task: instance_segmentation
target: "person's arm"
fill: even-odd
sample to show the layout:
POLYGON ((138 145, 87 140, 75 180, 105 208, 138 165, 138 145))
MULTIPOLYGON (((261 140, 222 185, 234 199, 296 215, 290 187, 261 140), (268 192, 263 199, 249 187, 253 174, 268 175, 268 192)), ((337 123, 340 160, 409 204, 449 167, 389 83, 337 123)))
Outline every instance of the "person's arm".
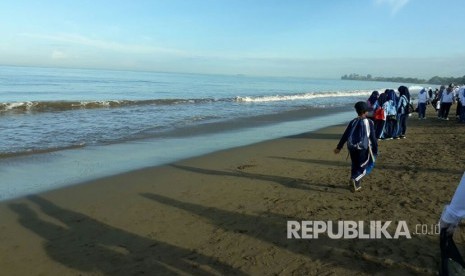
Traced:
POLYGON ((404 96, 402 96, 401 99, 401 108, 402 114, 404 114, 408 113, 408 103, 409 105, 407 98, 404 96))
POLYGON ((371 143, 372 151, 372 152, 375 156, 378 155, 378 145, 376 136, 374 128, 374 124, 370 119, 369 121, 370 130, 370 134, 369 138, 371 143))
POLYGON ((458 186, 449 205, 446 205, 441 216, 440 220, 440 224, 441 228, 447 228, 448 233, 452 234, 461 219, 465 217, 465 172, 458 186))
POLYGON ((335 150, 334 151, 336 154, 339 153, 342 148, 347 141, 351 128, 353 121, 353 119, 348 125, 345 130, 345 131, 342 136, 335 150))

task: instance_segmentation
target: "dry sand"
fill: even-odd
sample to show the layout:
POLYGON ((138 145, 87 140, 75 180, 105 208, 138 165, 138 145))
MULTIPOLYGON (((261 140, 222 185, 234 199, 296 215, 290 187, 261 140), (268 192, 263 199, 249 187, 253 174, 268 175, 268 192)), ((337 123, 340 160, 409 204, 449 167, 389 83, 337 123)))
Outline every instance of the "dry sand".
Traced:
MULTIPOLYGON (((318 131, 223 151, 175 163, 170 165, 139 170, 0 204, 0 275, 263 275, 435 275, 439 260, 438 235, 413 235, 411 239, 330 239, 324 235, 316 239, 287 239, 287 220, 362 221, 406 221, 410 230, 414 231, 417 224, 434 225, 438 220, 444 204, 449 201, 464 171, 465 151, 465 125, 460 125, 455 121, 440 121, 431 117, 421 121, 411 116, 406 139, 380 142, 380 156, 373 172, 363 180, 362 192, 350 193, 347 184, 350 168, 345 148, 338 156, 332 153, 345 126, 335 126, 318 131)), ((459 247, 463 248, 465 231, 463 227, 455 235, 459 247)))

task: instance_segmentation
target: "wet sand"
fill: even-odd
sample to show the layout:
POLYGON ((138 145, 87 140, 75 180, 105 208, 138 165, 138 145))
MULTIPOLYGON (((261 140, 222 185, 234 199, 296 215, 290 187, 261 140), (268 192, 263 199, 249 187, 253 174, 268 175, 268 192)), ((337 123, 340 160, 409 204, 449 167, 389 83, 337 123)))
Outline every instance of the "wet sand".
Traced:
MULTIPOLYGON (((428 120, 419 120, 413 115, 408 122, 407 139, 383 141, 379 144, 380 156, 373 172, 363 180, 361 192, 352 193, 347 186, 350 169, 346 148, 338 156, 332 153, 345 127, 335 126, 317 131, 222 151, 164 166, 145 169, 105 178, 33 196, 2 202, 0 206, 0 269, 3 275, 274 275, 436 275, 439 259, 438 235, 434 233, 414 234, 418 225, 425 225, 429 233, 437 222, 443 207, 450 199, 464 171, 465 157, 465 127, 454 120, 438 121, 430 112, 428 120), (364 221, 367 226, 370 221, 392 221, 394 226, 405 220, 413 238, 387 239, 331 239, 321 234, 318 239, 287 239, 287 224, 288 220, 305 221, 364 221)), ((455 235, 459 247, 463 248, 465 232, 462 226, 455 235)))

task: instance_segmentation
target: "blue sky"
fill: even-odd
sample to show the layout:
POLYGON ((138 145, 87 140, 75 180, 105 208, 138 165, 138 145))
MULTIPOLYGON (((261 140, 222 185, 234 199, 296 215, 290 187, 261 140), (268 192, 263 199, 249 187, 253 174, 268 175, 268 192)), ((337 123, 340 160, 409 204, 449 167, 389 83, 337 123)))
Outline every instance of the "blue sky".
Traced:
POLYGON ((463 17, 465 10, 465 0, 361 0, 357 1, 337 0, 328 1, 266 0, 136 0, 132 1, 122 0, 62 0, 58 1, 46 0, 36 1, 17 0, 0 2, 0 65, 44 66, 177 72, 337 78, 346 73, 371 74, 377 76, 401 76, 429 78, 435 75, 444 76, 465 76, 465 21, 463 17))

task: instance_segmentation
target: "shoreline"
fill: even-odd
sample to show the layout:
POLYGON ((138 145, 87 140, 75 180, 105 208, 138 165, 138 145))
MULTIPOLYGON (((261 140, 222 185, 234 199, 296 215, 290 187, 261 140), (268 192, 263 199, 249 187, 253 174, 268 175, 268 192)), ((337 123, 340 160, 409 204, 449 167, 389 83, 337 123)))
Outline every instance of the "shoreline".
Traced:
MULTIPOLYGON (((409 120, 407 139, 380 142, 380 154, 373 172, 364 179, 361 192, 351 193, 347 186, 350 167, 345 148, 338 156, 332 153, 346 125, 339 125, 300 134, 220 151, 162 166, 147 168, 87 182, 23 198, 0 202, 0 209, 4 223, 0 229, 1 249, 0 267, 9 275, 51 274, 56 275, 127 275, 139 273, 167 275, 175 273, 217 275, 221 274, 242 275, 298 274, 313 275, 370 275, 378 273, 405 275, 434 275, 439 261, 439 238, 434 235, 413 235, 412 239, 334 240, 323 236, 319 239, 301 240, 286 238, 286 224, 287 220, 362 221, 406 221, 412 231, 417 224, 431 225, 437 223, 444 204, 449 201, 463 172, 465 141, 464 126, 452 121, 438 121, 430 115, 428 120, 417 120, 413 115, 409 120)), ((464 243, 464 236, 459 234, 456 241, 459 247, 464 243)))
POLYGON ((247 122, 233 121, 226 124, 219 124, 215 123, 173 131, 160 137, 107 145, 82 147, 59 151, 53 151, 40 154, 24 155, 13 158, 0 159, 0 165, 3 169, 2 175, 3 180, 0 184, 0 200, 18 197, 33 193, 38 193, 87 181, 143 168, 167 164, 185 159, 203 155, 217 151, 246 145, 299 133, 304 129, 313 130, 346 120, 352 113, 343 111, 348 108, 344 106, 340 113, 331 114, 337 109, 312 109, 289 112, 283 114, 257 117, 247 122), (26 170, 27 174, 19 173, 26 170))
POLYGON ((202 123, 175 128, 145 136, 135 137, 137 136, 131 136, 126 139, 94 145, 88 145, 80 143, 62 147, 54 148, 38 148, 33 150, 14 152, 4 152, 0 153, 0 160, 10 158, 57 152, 72 149, 77 149, 92 146, 97 147, 143 141, 165 138, 188 138, 192 136, 214 134, 227 131, 239 131, 242 129, 246 129, 272 125, 296 121, 300 121, 317 117, 350 111, 352 110, 352 105, 340 105, 342 106, 319 107, 311 107, 289 110, 276 113, 258 115, 202 123))

